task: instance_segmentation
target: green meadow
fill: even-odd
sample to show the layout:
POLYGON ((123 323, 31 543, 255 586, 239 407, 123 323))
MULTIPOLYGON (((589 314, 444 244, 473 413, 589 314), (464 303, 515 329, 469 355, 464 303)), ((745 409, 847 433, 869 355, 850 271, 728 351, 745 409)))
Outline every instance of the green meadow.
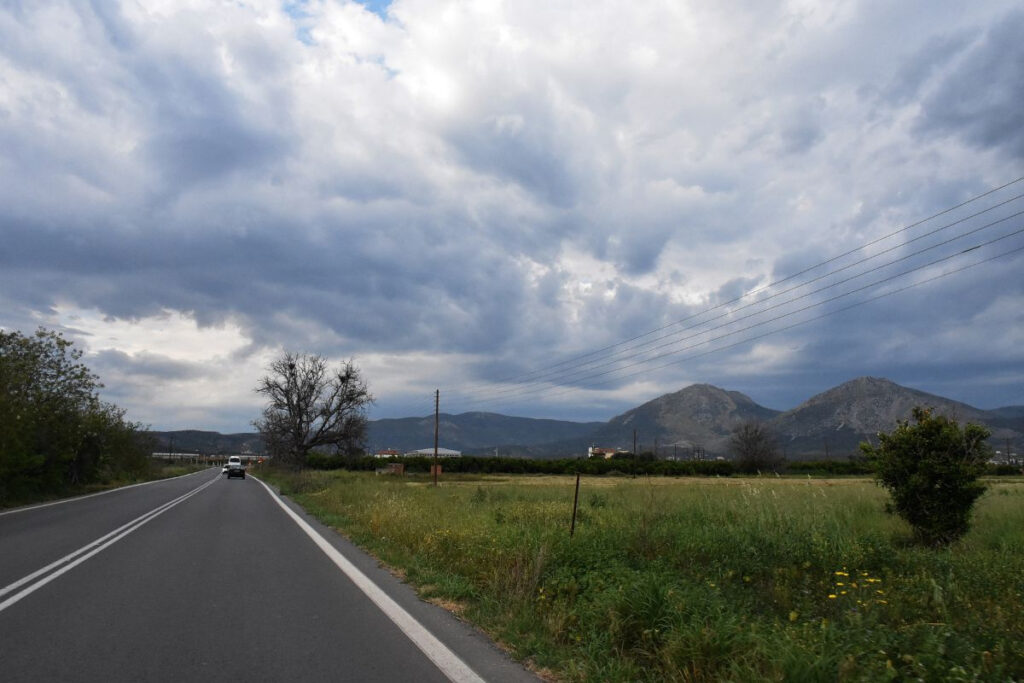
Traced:
POLYGON ((431 599, 476 624, 518 658, 549 679, 564 681, 739 681, 1022 680, 1024 670, 1024 479, 994 479, 975 509, 972 531, 953 547, 938 550, 912 545, 909 527, 885 511, 886 493, 868 479, 583 477, 574 536, 570 538, 574 476, 445 476, 437 489, 425 475, 397 477, 339 471, 272 474, 271 479, 302 506, 368 550, 431 599))

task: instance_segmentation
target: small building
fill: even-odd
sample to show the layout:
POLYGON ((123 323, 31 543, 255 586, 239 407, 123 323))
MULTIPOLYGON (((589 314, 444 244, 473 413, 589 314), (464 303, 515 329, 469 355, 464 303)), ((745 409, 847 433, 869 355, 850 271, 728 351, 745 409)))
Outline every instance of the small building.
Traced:
POLYGON ((179 452, 152 452, 150 458, 168 461, 183 461, 193 463, 205 462, 210 457, 199 453, 179 452))
MULTIPOLYGON (((434 448, 426 448, 408 452, 407 451, 404 455, 408 457, 433 457, 434 453, 434 448)), ((461 451, 454 450, 443 448, 438 448, 437 453, 438 457, 461 457, 462 455, 461 451)))
POLYGON ((388 448, 390 449, 382 449, 375 452, 374 455, 375 458, 384 458, 399 457, 403 455, 403 453, 397 450, 388 448))
POLYGON ((588 447, 588 458, 612 459, 616 454, 629 453, 625 450, 616 448, 605 448, 593 446, 588 447))

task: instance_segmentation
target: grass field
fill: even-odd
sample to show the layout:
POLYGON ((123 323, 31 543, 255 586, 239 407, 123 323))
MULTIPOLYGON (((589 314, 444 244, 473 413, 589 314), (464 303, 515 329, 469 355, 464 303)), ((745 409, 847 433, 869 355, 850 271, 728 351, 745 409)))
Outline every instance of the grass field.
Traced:
POLYGON ((272 479, 309 511, 362 545, 420 589, 422 596, 441 603, 482 627, 516 656, 556 681, 862 680, 1022 680, 1024 670, 1024 480, 994 480, 976 508, 972 532, 952 549, 936 550, 912 546, 908 527, 884 511, 886 493, 866 479, 706 478, 583 478, 575 537, 569 539, 574 477, 445 476, 437 489, 424 477, 394 477, 336 471, 273 475, 272 479))

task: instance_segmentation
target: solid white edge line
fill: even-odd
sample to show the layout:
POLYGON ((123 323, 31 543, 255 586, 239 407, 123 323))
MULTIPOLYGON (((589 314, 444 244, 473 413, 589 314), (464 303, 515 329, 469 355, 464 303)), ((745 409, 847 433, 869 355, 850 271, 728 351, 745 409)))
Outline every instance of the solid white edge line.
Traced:
POLYGON ((0 613, 4 610, 94 556, 173 507, 195 495, 219 480, 218 477, 205 483, 174 500, 157 507, 116 530, 86 545, 61 559, 6 587, 0 594, 5 593, 36 577, 54 567, 73 558, 97 543, 128 526, 132 526, 91 551, 0 603, 0 613))
POLYGON ((124 486, 84 495, 38 504, 15 508, 0 512, 1 516, 58 505, 62 504, 86 499, 115 492, 162 482, 171 481, 178 478, 192 476, 203 472, 206 470, 198 470, 198 471, 174 477, 153 480, 124 486))
POLYGON ((254 478, 265 488, 272 498, 285 512, 350 580, 401 630, 438 668, 452 683, 485 683, 483 679, 435 636, 356 567, 304 520, 284 503, 278 494, 260 479, 254 478))

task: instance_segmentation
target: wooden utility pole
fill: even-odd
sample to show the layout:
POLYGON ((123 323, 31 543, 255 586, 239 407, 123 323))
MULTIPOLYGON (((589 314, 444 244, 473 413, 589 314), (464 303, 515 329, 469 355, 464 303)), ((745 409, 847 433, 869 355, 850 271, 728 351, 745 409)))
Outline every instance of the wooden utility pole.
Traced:
POLYGON ((439 422, 439 389, 435 391, 435 420, 434 441, 433 472, 433 483, 435 487, 438 485, 438 444, 439 422))

